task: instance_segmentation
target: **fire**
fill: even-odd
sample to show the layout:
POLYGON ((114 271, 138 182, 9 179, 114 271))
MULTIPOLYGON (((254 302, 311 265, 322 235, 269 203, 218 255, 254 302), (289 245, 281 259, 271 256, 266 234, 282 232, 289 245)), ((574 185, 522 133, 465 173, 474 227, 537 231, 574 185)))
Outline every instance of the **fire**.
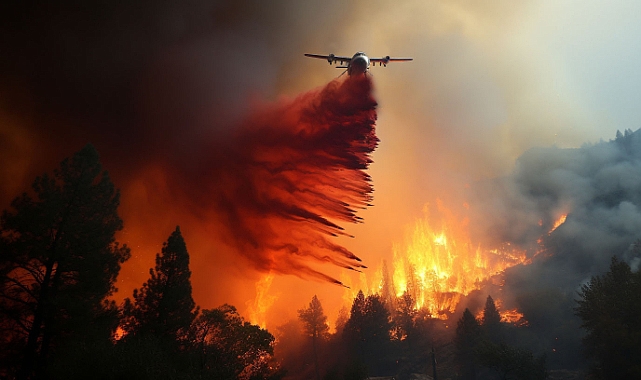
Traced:
MULTIPOLYGON (((525 318, 524 314, 520 312, 516 308, 507 310, 502 310, 503 304, 502 299, 494 299, 495 305, 499 313, 501 322, 511 324, 518 327, 527 326, 529 323, 525 318)), ((480 321, 484 316, 484 310, 482 309, 475 314, 476 319, 480 321)))
POLYGON ((407 238, 407 243, 404 247, 396 246, 394 250, 393 281, 396 295, 399 296, 407 292, 415 299, 417 309, 425 309, 434 317, 446 319, 448 313, 453 313, 461 298, 474 290, 480 289, 481 284, 507 268, 526 261, 525 252, 512 249, 508 245, 500 249, 485 249, 470 240, 468 230, 468 218, 458 219, 438 201, 437 210, 441 220, 440 226, 436 227, 428 215, 417 221, 407 238))
POLYGON ((524 314, 520 312, 516 309, 512 309, 510 310, 500 311, 499 313, 501 317, 501 322, 512 324, 516 326, 528 326, 528 321, 524 318, 524 314))
POLYGON ((250 322, 263 328, 266 328, 266 314, 268 310, 276 300, 278 297, 275 295, 271 295, 269 292, 274 276, 273 272, 270 272, 263 276, 260 280, 256 282, 256 296, 253 302, 248 304, 248 313, 250 322))
POLYGON ((561 225, 566 222, 567 217, 567 213, 565 214, 563 214, 557 219, 548 233, 549 234, 550 234, 554 231, 561 225))

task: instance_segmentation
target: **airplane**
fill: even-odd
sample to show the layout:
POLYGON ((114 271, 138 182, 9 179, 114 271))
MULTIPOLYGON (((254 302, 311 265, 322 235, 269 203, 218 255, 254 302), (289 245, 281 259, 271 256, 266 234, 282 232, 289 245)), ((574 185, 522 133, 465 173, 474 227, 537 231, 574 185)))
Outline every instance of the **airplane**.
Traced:
POLYGON ((386 56, 382 58, 370 58, 363 52, 357 52, 353 57, 337 56, 333 54, 326 55, 310 54, 303 54, 307 57, 322 59, 324 59, 328 61, 330 65, 339 61, 341 66, 336 66, 336 68, 345 68, 348 75, 365 74, 369 71, 370 63, 382 65, 386 67, 389 62, 402 61, 412 61, 414 58, 393 58, 389 56, 386 56), (346 61, 347 66, 344 65, 346 61))

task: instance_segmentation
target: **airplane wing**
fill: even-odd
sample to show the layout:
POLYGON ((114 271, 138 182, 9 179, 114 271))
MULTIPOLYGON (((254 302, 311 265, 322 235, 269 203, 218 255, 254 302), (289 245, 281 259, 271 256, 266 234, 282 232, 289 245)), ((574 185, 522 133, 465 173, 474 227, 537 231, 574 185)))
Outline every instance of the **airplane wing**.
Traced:
POLYGON ((326 55, 310 54, 303 54, 307 57, 322 59, 326 60, 331 64, 337 62, 341 62, 342 65, 345 62, 349 62, 351 59, 351 57, 341 56, 337 56, 333 54, 326 55))
POLYGON ((370 62, 374 63, 372 64, 379 63, 379 65, 385 65, 390 62, 413 61, 413 58, 396 58, 388 56, 381 58, 370 58, 370 62))

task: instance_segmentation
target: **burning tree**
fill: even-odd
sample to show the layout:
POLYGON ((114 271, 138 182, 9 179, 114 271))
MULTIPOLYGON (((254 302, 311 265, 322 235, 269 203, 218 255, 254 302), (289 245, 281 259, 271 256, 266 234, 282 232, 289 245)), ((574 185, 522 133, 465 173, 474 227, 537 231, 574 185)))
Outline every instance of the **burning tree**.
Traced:
POLYGON ((106 299, 116 290, 114 284, 121 264, 130 257, 129 249, 115 242, 115 233, 122 229, 122 221, 118 215, 119 193, 100 164, 98 154, 92 145, 87 145, 70 159, 63 160, 52 176, 45 174, 35 180, 32 186, 34 196, 24 193, 11 203, 12 210, 3 213, 0 223, 1 254, 0 265, 0 325, 2 329, 3 367, 9 369, 9 373, 17 370, 16 378, 42 377, 55 370, 50 363, 58 363, 58 369, 66 370, 63 363, 82 358, 71 358, 70 346, 86 354, 107 344, 117 325, 117 309, 114 303, 106 299))

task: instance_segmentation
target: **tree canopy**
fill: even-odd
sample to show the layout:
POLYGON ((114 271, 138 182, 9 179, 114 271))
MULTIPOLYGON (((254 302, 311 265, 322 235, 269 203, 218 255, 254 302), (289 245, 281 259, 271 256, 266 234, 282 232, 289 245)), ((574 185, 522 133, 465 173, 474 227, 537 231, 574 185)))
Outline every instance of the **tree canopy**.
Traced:
POLYGON ((96 347, 98 341, 107 342, 118 324, 116 305, 106 299, 116 290, 114 285, 122 263, 130 257, 129 249, 115 242, 115 233, 122 229, 122 221, 118 214, 119 193, 100 164, 98 154, 92 145, 88 145, 68 159, 63 160, 52 175, 45 174, 35 179, 30 193, 26 192, 14 199, 9 210, 4 211, 0 220, 0 277, 0 324, 5 337, 1 342, 5 347, 3 358, 11 374, 14 370, 18 379, 47 376, 52 371, 47 361, 52 358, 63 361, 69 345, 96 347))
POLYGON ((153 335, 166 338, 171 342, 177 342, 186 338, 186 334, 191 324, 198 312, 192 296, 192 289, 190 280, 191 274, 189 267, 189 255, 179 227, 178 226, 163 245, 161 253, 157 254, 155 268, 150 269, 150 279, 144 283, 140 290, 135 289, 133 295, 135 301, 125 300, 124 312, 126 317, 124 327, 126 334, 139 335, 153 335))
POLYGON ((576 313, 582 320, 582 326, 587 333, 584 339, 584 346, 589 357, 594 360, 594 373, 597 377, 607 379, 641 378, 641 274, 632 272, 630 266, 614 257, 611 262, 609 271, 602 276, 596 276, 591 278, 590 282, 582 286, 577 303, 576 313))

